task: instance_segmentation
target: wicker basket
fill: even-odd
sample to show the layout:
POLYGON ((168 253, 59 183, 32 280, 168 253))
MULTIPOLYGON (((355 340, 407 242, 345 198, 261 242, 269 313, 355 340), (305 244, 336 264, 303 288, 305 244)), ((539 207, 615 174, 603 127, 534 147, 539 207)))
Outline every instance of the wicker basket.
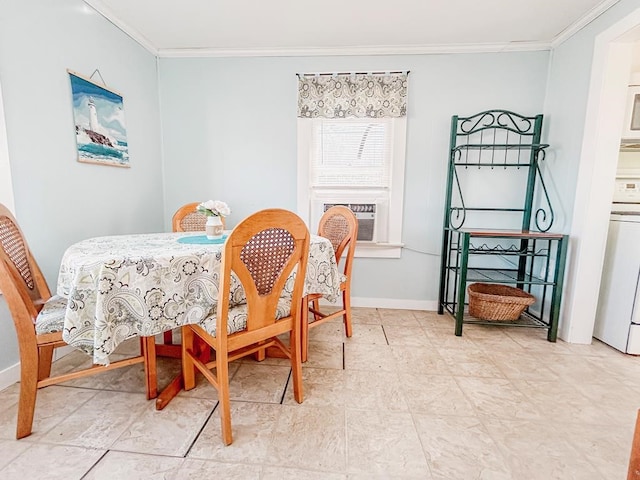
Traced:
POLYGON ((517 320, 526 307, 531 305, 536 301, 534 296, 518 288, 508 286, 499 284, 474 283, 468 286, 469 300, 469 313, 474 317, 485 320, 517 320))

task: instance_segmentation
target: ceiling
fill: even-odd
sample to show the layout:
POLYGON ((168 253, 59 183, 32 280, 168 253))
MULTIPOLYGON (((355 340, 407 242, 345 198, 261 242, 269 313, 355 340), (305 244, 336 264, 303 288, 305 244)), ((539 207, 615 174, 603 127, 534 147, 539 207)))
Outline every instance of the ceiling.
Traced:
POLYGON ((85 0, 85 2, 157 56, 218 56, 431 53, 440 52, 530 50, 549 49, 583 27, 620 0, 326 0, 322 2, 303 0, 85 0))

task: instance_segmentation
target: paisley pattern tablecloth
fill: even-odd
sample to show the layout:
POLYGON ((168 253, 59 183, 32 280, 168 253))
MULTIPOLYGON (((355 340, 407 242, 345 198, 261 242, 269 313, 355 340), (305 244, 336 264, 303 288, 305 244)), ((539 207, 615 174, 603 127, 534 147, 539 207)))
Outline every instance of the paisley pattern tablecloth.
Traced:
MULTIPOLYGON (((180 243, 178 239, 191 233, 160 233, 101 237, 84 240, 69 247, 62 258, 56 293, 69 299, 65 316, 63 338, 69 344, 91 355, 95 364, 108 364, 110 355, 121 342, 133 336, 152 336, 185 324, 198 323, 214 311, 217 301, 222 245, 210 244, 205 245, 180 243)), ((312 234, 304 294, 321 293, 332 302, 338 297, 341 277, 336 264, 333 247, 327 239, 312 234)), ((238 281, 232 282, 231 305, 243 304, 244 292, 238 281)), ((284 291, 290 295, 293 281, 288 281, 284 291)))

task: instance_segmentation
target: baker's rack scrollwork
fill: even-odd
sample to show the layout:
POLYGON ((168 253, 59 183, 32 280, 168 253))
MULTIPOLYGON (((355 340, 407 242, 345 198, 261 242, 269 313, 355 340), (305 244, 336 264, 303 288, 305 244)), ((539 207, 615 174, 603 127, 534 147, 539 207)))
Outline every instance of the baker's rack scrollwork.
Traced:
POLYGON ((506 130, 510 130, 516 133, 526 135, 533 131, 534 127, 534 122, 532 122, 532 117, 527 117, 505 110, 493 110, 479 113, 470 117, 460 119, 459 127, 460 133, 468 134, 478 130, 499 127, 506 130))
MULTIPOLYGON (((536 180, 540 185, 542 193, 542 198, 544 205, 537 208, 533 217, 534 226, 537 231, 544 232, 549 231, 553 224, 555 216, 546 185, 543 178, 538 162, 544 160, 544 150, 540 150, 539 156, 533 168, 536 168, 536 180)), ((467 209, 458 176, 457 169, 454 168, 453 173, 456 188, 455 193, 460 204, 459 206, 453 204, 450 208, 449 217, 449 225, 452 229, 457 230, 463 227, 465 222, 467 209)), ((520 211, 520 209, 502 209, 505 210, 520 211)), ((496 167, 492 163, 491 168, 496 167)), ((515 166, 507 164, 504 168, 508 166, 515 166)), ((517 165, 517 169, 523 165, 517 165)), ((463 167, 468 168, 468 164, 463 167)), ((473 208, 469 210, 479 210, 473 208)))
POLYGON ((454 117, 452 129, 447 200, 446 227, 457 230, 463 227, 470 211, 482 211, 523 212, 521 229, 535 229, 541 232, 546 232, 552 227, 555 216, 539 164, 545 157, 545 149, 549 145, 540 143, 540 131, 542 116, 527 117, 505 110, 494 110, 482 112, 467 118, 454 117), (522 208, 488 207, 469 207, 466 203, 459 177, 459 170, 479 169, 486 168, 491 169, 529 169, 525 202, 522 208), (533 193, 538 185, 540 194, 540 203, 532 216, 534 197, 533 193))

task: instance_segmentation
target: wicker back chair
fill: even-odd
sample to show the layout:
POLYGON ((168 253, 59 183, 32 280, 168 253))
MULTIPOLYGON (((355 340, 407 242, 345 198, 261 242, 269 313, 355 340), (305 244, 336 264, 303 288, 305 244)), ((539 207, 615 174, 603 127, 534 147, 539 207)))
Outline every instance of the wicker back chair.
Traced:
MULTIPOLYGON (((176 211, 172 218, 172 227, 174 232, 188 232, 205 231, 205 226, 207 218, 203 213, 196 211, 196 209, 200 202, 194 202, 183 205, 176 211)), ((224 229, 225 225, 225 217, 220 217, 224 229)))
POLYGON ((225 243, 223 252, 216 314, 195 325, 182 326, 182 354, 184 387, 187 391, 195 386, 195 366, 218 391, 223 441, 228 446, 232 441, 229 395, 228 362, 250 354, 263 355, 268 347, 278 347, 291 361, 295 400, 300 404, 303 398, 300 340, 300 312, 309 248, 309 232, 303 221, 294 213, 279 209, 267 209, 249 216, 234 228, 225 243), (230 303, 231 279, 233 275, 237 276, 246 294, 246 302, 239 305, 230 303), (195 343, 203 341, 215 350, 215 361, 205 363, 198 353, 202 350, 195 343), (283 291, 293 270, 297 268, 293 287, 283 291), (278 336, 286 333, 290 335, 289 347, 285 345, 278 336))
POLYGON ((312 294, 307 296, 308 308, 303 308, 302 329, 302 360, 306 362, 308 355, 308 346, 309 328, 319 325, 325 322, 342 316, 344 321, 346 337, 352 337, 351 306, 351 278, 358 228, 358 223, 354 213, 348 208, 344 206, 335 206, 328 209, 321 218, 318 229, 318 234, 330 240, 334 249, 338 265, 343 265, 341 286, 342 306, 339 310, 324 314, 320 309, 319 301, 323 296, 319 294, 312 294), (309 312, 313 313, 313 320, 309 320, 309 312))
POLYGON ((48 285, 25 240, 22 232, 12 214, 4 205, 0 204, 0 289, 3 293, 12 316, 18 340, 20 360, 20 388, 16 434, 18 439, 28 436, 32 431, 37 392, 39 388, 137 363, 144 363, 148 399, 157 396, 155 358, 153 337, 144 338, 141 344, 142 355, 112 363, 108 366, 98 366, 57 376, 51 376, 51 368, 54 349, 67 345, 62 338, 67 302, 65 298, 51 295, 48 285))

